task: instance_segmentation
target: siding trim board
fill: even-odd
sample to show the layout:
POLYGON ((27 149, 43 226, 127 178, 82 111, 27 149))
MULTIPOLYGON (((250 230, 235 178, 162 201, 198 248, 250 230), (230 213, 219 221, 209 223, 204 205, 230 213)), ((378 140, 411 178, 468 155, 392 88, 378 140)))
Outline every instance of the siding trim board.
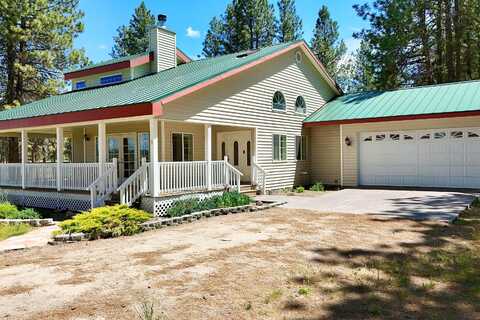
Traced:
POLYGON ((443 113, 410 115, 400 116, 382 117, 376 118, 352 119, 336 120, 330 121, 314 122, 304 123, 304 127, 311 127, 327 125, 353 124, 362 123, 386 122, 391 121, 421 120, 422 119, 439 119, 446 118, 463 117, 476 116, 480 115, 480 110, 473 111, 466 111, 443 113))

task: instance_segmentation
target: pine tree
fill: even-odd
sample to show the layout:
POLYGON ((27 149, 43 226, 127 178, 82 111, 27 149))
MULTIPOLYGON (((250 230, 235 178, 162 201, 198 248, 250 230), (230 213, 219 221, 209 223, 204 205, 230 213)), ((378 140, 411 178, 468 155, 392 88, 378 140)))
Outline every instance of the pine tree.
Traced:
POLYGON ((114 45, 110 55, 115 58, 142 53, 147 51, 149 43, 148 36, 149 30, 155 23, 155 17, 142 1, 138 7, 136 7, 128 26, 122 25, 117 30, 117 36, 114 37, 114 45))
POLYGON ((2 0, 0 5, 0 109, 14 106, 55 94, 63 87, 62 71, 77 65, 84 65, 88 63, 83 50, 73 50, 73 39, 84 30, 81 21, 84 13, 78 9, 78 0, 2 0))
POLYGON ((337 65, 345 54, 347 50, 347 48, 343 40, 339 40, 339 30, 338 23, 331 18, 327 6, 322 6, 318 14, 311 44, 312 49, 331 75, 335 77, 337 73, 337 65))
POLYGON ((219 18, 215 18, 210 22, 210 26, 205 39, 203 52, 207 56, 214 56, 219 54, 232 53, 247 50, 253 50, 273 44, 276 33, 276 28, 275 11, 274 6, 268 3, 268 0, 233 0, 227 7, 225 13, 219 18))
POLYGON ((302 39, 303 35, 303 24, 301 18, 296 14, 295 0, 279 0, 277 4, 279 11, 279 22, 277 39, 281 43, 302 39))

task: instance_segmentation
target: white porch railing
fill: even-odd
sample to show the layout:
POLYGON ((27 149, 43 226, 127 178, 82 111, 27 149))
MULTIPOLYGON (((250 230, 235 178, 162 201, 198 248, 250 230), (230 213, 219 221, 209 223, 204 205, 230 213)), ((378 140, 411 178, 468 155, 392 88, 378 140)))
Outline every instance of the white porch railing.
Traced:
POLYGON ((11 163, 7 164, 1 164, 0 167, 0 186, 19 187, 23 186, 22 185, 22 164, 20 163, 11 163))
POLYGON ((142 160, 142 164, 129 178, 125 180, 122 184, 117 190, 120 194, 120 200, 121 204, 126 204, 130 207, 139 197, 148 192, 149 187, 148 174, 149 166, 144 158, 142 160))
POLYGON ((154 184, 152 174, 154 171, 158 172, 159 178, 159 187, 158 194, 186 192, 191 191, 204 191, 214 189, 218 189, 229 188, 234 186, 237 191, 240 191, 240 179, 243 174, 226 161, 211 161, 211 170, 208 161, 192 161, 190 162, 169 162, 145 163, 119 187, 121 203, 130 205, 141 196, 148 192, 153 193, 154 184), (211 179, 207 179, 209 171, 211 179), (152 170, 154 165, 156 170, 152 170))
POLYGON ((93 208, 104 205, 106 200, 110 198, 111 194, 117 190, 118 182, 118 177, 117 164, 116 159, 112 159, 114 160, 111 166, 107 167, 103 175, 98 177, 88 188, 90 190, 91 200, 91 207, 93 208))
POLYGON ((258 165, 255 158, 253 158, 252 161, 252 168, 253 170, 252 175, 253 173, 252 179, 253 185, 255 185, 257 190, 260 190, 262 194, 265 194, 266 190, 266 171, 258 165))
MULTIPOLYGON (((60 190, 89 190, 89 186, 99 177, 99 163, 62 163, 60 166, 60 190)), ((25 188, 35 188, 58 189, 57 178, 57 163, 25 163, 25 188)), ((22 187, 22 163, 14 163, 12 164, 0 164, 0 187, 22 187)), ((104 166, 104 172, 113 167, 113 163, 106 163, 104 166)))

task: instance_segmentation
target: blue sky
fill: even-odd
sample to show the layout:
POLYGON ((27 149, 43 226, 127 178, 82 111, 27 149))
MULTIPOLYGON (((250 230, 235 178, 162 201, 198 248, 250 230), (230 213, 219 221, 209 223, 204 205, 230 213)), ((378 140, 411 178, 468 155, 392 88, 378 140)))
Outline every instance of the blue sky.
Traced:
MULTIPOLYGON (((189 0, 185 1, 173 0, 145 0, 146 5, 154 14, 163 13, 168 15, 167 27, 177 33, 177 46, 193 58, 201 54, 203 38, 208 28, 208 24, 212 17, 222 14, 230 0, 189 0)), ((114 36, 118 26, 128 23, 134 10, 142 0, 80 0, 80 7, 85 13, 84 21, 85 31, 76 39, 75 47, 84 47, 89 58, 95 62, 109 59, 114 36)), ((352 33, 359 30, 365 26, 365 22, 355 14, 352 5, 356 3, 362 3, 366 0, 297 0, 297 11, 303 21, 304 27, 304 38, 308 41, 310 40, 319 8, 324 4, 328 6, 332 17, 339 22, 341 35, 351 51, 358 46, 358 41, 352 38, 352 33)), ((273 4, 277 1, 270 0, 273 4)))

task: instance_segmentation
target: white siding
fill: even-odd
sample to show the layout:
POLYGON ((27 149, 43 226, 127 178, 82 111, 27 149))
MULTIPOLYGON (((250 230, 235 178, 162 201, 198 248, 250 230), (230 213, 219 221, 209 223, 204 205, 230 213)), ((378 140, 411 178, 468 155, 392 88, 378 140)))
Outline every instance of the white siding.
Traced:
POLYGON ((154 62, 154 72, 157 72, 175 67, 176 67, 177 63, 176 50, 176 34, 170 31, 160 28, 155 28, 150 31, 150 50, 154 52, 155 61, 154 62))
POLYGON ((308 180, 302 173, 309 170, 309 162, 297 163, 295 153, 295 136, 302 133, 302 122, 305 116, 294 113, 294 104, 298 95, 303 95, 307 105, 307 115, 320 107, 334 96, 333 91, 304 55, 300 65, 295 62, 295 52, 291 51, 283 55, 249 70, 177 100, 164 106, 164 118, 191 122, 257 128, 257 158, 260 165, 267 170, 268 189, 275 189, 292 186, 295 182, 295 178, 303 179, 304 183, 308 180), (275 133, 287 135, 287 160, 276 162, 272 161, 272 135, 275 133), (286 99, 287 108, 286 112, 280 112, 272 111, 272 97, 276 90, 282 91, 286 99))

